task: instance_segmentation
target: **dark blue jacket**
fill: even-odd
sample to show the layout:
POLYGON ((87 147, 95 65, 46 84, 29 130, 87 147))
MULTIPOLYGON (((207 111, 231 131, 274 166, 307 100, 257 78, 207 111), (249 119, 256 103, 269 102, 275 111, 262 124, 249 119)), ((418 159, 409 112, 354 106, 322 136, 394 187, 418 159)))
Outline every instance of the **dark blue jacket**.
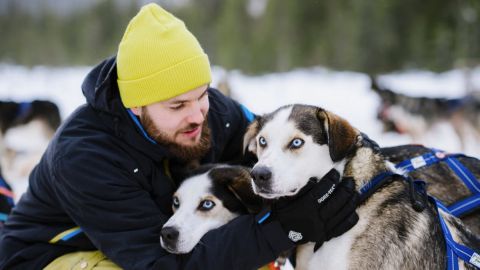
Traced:
MULTIPOLYGON (((73 113, 58 130, 39 163, 30 174, 28 190, 22 197, 6 223, 0 239, 0 269, 41 269, 54 259, 66 253, 82 250, 99 250, 124 269, 252 269, 272 260, 283 250, 289 248, 291 244, 278 223, 274 222, 259 226, 251 215, 241 216, 230 223, 207 234, 200 245, 187 255, 172 255, 163 250, 159 243, 160 229, 171 214, 171 196, 177 185, 165 172, 165 165, 176 166, 182 165, 160 145, 151 144, 139 131, 121 103, 118 91, 115 58, 104 61, 89 73, 82 86, 87 102, 73 113), (82 232, 58 239, 57 235, 78 225, 82 232)), ((238 103, 221 95, 217 90, 209 89, 210 110, 208 124, 212 131, 212 148, 202 162, 224 162, 239 159, 242 151, 242 137, 248 122, 244 112, 238 103)))

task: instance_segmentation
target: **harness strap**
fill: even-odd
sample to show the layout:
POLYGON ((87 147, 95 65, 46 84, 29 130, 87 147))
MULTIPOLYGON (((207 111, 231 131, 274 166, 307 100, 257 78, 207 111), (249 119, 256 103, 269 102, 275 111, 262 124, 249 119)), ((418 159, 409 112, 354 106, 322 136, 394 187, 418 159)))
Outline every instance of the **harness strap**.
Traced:
POLYGON ((371 180, 363 185, 360 189, 359 204, 363 203, 366 199, 370 197, 375 191, 385 184, 390 181, 392 181, 390 176, 397 175, 399 175, 392 172, 388 171, 379 174, 376 176, 371 180))
POLYGON ((475 177, 456 157, 467 157, 462 154, 447 154, 441 150, 433 149, 431 150, 433 151, 398 163, 395 167, 408 173, 422 167, 429 166, 440 162, 445 160, 451 169, 458 175, 471 191, 473 193, 480 193, 480 182, 475 177))
POLYGON ((439 220, 441 224, 442 229, 446 244, 447 256, 447 270, 459 270, 458 260, 460 257, 463 261, 472 265, 478 269, 480 269, 480 255, 472 249, 454 241, 454 240, 446 223, 439 210, 449 213, 449 210, 439 201, 433 197, 429 196, 430 200, 437 206, 439 220))
MULTIPOLYGON (((447 270, 459 270, 458 261, 459 258, 479 269, 480 269, 480 255, 472 249, 454 241, 446 223, 439 210, 450 213, 449 209, 440 202, 430 195, 428 198, 437 208, 438 215, 444 237, 446 243, 447 263, 447 270)), ((374 192, 383 185, 394 175, 400 176, 403 180, 407 181, 412 189, 410 194, 412 201, 412 205, 417 212, 415 206, 416 198, 411 195, 415 192, 417 196, 419 192, 422 195, 425 190, 420 190, 425 187, 425 182, 421 185, 419 180, 414 181, 409 177, 391 172, 383 172, 376 176, 371 180, 363 185, 360 189, 360 203, 367 199, 374 192)))
POLYGON ((447 163, 450 167, 463 181, 471 191, 473 193, 480 194, 480 183, 471 172, 456 159, 454 158, 447 157, 446 162, 447 160, 447 163))
POLYGON ((476 209, 480 207, 480 194, 476 194, 452 204, 449 206, 447 208, 451 214, 457 217, 461 217, 472 212, 476 209))
POLYGON ((434 164, 443 161, 445 161, 449 166, 471 191, 473 195, 465 199, 459 201, 447 207, 450 214, 460 217, 480 207, 480 182, 476 178, 456 157, 467 157, 462 154, 449 154, 437 149, 432 149, 432 152, 403 161, 397 164, 395 168, 402 170, 406 173, 410 173, 416 169, 434 164))

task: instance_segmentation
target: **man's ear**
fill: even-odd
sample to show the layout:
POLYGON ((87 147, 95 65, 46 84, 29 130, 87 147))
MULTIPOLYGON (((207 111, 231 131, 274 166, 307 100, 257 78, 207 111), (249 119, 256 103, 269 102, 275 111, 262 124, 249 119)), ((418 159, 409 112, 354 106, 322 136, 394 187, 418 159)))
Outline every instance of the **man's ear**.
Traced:
POLYGON ((356 144, 356 138, 359 133, 350 123, 339 116, 335 114, 322 109, 318 109, 317 113, 317 117, 324 127, 325 131, 327 135, 327 139, 331 158, 334 162, 338 161, 346 157, 354 148, 356 144))
POLYGON ((211 170, 212 178, 216 180, 220 184, 225 186, 242 204, 248 211, 250 213, 257 213, 261 210, 263 202, 262 198, 254 193, 251 182, 250 168, 239 166, 226 166, 224 167, 218 167, 211 170))
POLYGON ((131 110, 131 112, 137 116, 140 116, 141 114, 141 107, 133 107, 129 109, 131 110))
POLYGON ((260 129, 260 120, 263 119, 259 116, 257 116, 255 120, 247 127, 247 130, 244 136, 243 145, 244 153, 248 151, 256 155, 257 146, 256 141, 256 137, 260 129))

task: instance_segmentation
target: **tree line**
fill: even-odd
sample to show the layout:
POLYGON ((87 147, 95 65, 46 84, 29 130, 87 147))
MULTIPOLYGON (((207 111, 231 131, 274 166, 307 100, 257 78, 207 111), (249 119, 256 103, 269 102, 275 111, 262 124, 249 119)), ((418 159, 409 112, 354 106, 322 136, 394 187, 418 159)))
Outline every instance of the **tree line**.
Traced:
MULTIPOLYGON (((472 0, 388 0, 366 1, 338 0, 308 0, 294 1, 268 0, 262 13, 255 16, 249 13, 246 0, 201 0, 170 10, 182 19, 199 40, 214 64, 230 69, 239 69, 247 73, 259 73, 288 70, 296 67, 323 66, 335 69, 352 70, 373 73, 415 68, 440 71, 478 61, 480 54, 480 1, 472 0)), ((60 16, 46 9, 34 15, 22 11, 13 1, 7 6, 8 10, 0 14, 0 60, 25 65, 93 65, 108 56, 115 54, 124 30, 130 19, 138 10, 138 4, 133 0, 130 6, 119 7, 113 0, 104 0, 89 8, 66 16, 60 16)))

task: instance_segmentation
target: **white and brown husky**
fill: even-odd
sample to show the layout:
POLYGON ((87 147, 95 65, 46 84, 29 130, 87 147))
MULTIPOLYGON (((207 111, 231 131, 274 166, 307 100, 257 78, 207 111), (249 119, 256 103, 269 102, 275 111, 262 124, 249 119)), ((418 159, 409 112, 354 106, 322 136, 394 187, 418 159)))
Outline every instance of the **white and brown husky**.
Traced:
MULTIPOLYGON (((365 139, 360 132, 339 116, 318 107, 302 105, 289 105, 258 118, 251 124, 245 136, 245 147, 259 158, 251 172, 254 192, 264 198, 273 199, 285 196, 295 196, 298 191, 312 179, 320 179, 334 167, 344 176, 353 178, 358 190, 377 175, 387 172, 396 172, 394 167, 379 150, 372 146, 371 141, 365 139)), ((426 269, 445 269, 447 262, 446 246, 435 204, 426 201, 423 211, 416 210, 412 207, 409 183, 398 175, 394 175, 358 206, 359 222, 350 231, 325 243, 314 252, 314 243, 298 246, 296 255, 297 269, 426 269)), ((480 247, 480 241, 459 219, 440 211, 455 240, 478 251, 480 247)), ((461 262, 459 266, 468 269, 475 269, 472 265, 461 262)))

